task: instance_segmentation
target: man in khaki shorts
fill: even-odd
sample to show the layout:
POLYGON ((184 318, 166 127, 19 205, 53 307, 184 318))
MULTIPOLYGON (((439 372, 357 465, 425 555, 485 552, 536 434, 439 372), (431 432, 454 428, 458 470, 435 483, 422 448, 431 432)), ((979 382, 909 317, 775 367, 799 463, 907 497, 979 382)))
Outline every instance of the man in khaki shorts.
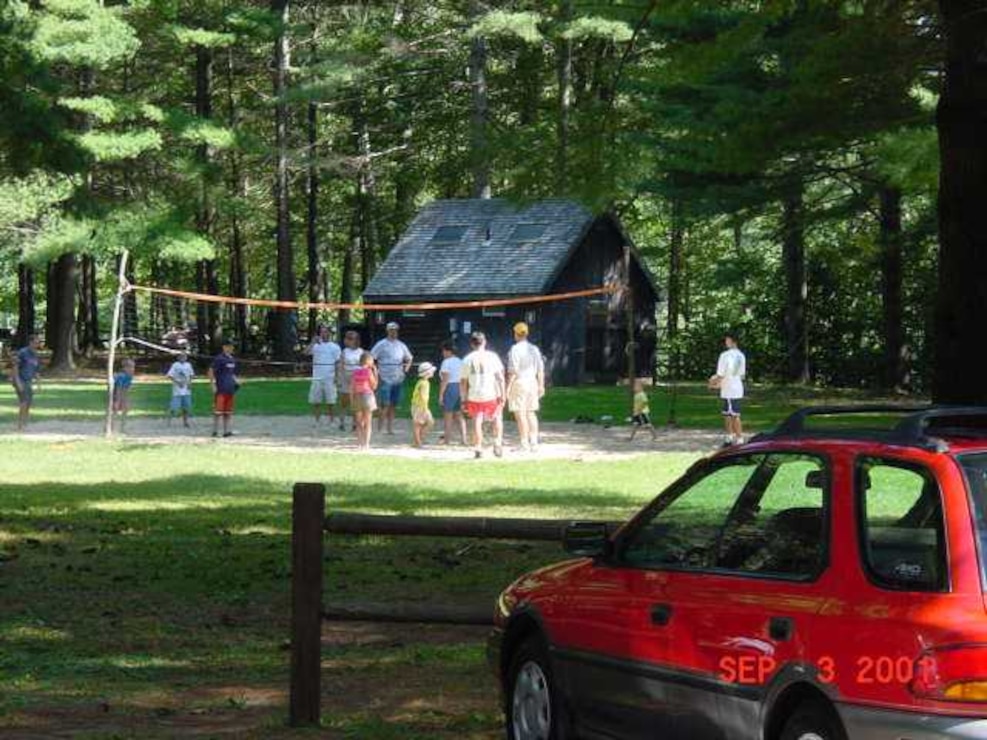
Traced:
POLYGON ((507 397, 509 409, 514 415, 518 428, 521 449, 533 451, 537 449, 539 441, 539 427, 538 412, 540 408, 540 401, 545 392, 544 359, 539 349, 528 341, 529 327, 525 322, 519 322, 514 327, 514 335, 515 343, 508 354, 507 369, 507 397))

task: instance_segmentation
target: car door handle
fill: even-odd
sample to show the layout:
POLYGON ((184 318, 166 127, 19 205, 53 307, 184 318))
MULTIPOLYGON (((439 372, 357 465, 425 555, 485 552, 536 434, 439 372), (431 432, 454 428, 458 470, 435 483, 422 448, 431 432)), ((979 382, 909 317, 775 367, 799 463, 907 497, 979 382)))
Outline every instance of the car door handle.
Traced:
POLYGON ((652 606, 651 613, 651 620, 654 625, 660 626, 664 626, 668 625, 671 619, 673 611, 671 604, 657 604, 652 606))
POLYGON ((786 617, 771 617, 769 624, 769 635, 772 640, 779 641, 788 641, 793 637, 795 629, 794 619, 786 617))

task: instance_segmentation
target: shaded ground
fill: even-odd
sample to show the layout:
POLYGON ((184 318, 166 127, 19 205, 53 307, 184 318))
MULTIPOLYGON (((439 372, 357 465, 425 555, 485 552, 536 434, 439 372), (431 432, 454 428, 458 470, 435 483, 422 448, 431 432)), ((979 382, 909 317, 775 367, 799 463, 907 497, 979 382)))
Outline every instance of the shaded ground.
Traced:
POLYGON ((38 740, 42 738, 285 738, 317 735, 329 738, 461 738, 489 740, 502 737, 496 683, 476 653, 486 636, 486 628, 419 625, 388 625, 348 623, 326 625, 323 632, 322 730, 297 730, 287 727, 287 687, 244 681, 179 690, 163 686, 119 705, 109 700, 80 703, 31 706, 6 716, 0 724, 0 734, 6 740, 38 740))
MULTIPOLYGON (((324 423, 316 427, 311 418, 295 416, 243 416, 235 419, 235 437, 215 441, 211 436, 211 419, 195 419, 191 430, 159 418, 135 418, 128 421, 125 433, 118 436, 122 441, 158 444, 198 442, 221 445, 252 446, 281 449, 293 452, 357 452, 352 434, 324 423)), ((655 442, 644 429, 631 442, 628 427, 605 427, 600 424, 548 423, 543 424, 542 444, 536 453, 522 452, 516 448, 514 424, 508 424, 505 440, 507 445, 505 460, 540 459, 592 460, 624 458, 653 451, 700 452, 714 449, 723 437, 718 432, 687 429, 658 429, 655 442)), ((438 432, 433 432, 428 445, 420 450, 410 446, 410 422, 404 418, 395 421, 395 435, 374 432, 371 450, 367 454, 440 461, 472 460, 472 452, 458 444, 443 446, 438 444, 438 432)), ((32 424, 25 437, 50 441, 96 438, 103 436, 103 424, 98 421, 63 421, 41 420, 32 424)))

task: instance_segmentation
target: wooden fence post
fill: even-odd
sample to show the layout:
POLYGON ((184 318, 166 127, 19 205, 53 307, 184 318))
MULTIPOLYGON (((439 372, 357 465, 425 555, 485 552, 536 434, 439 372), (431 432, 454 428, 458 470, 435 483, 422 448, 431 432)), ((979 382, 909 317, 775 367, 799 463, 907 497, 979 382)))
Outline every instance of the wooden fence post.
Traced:
POLYGON ((292 525, 292 595, 291 642, 290 726, 320 725, 321 667, 321 639, 323 580, 323 532, 325 508, 325 485, 311 483, 296 483, 293 490, 292 525))

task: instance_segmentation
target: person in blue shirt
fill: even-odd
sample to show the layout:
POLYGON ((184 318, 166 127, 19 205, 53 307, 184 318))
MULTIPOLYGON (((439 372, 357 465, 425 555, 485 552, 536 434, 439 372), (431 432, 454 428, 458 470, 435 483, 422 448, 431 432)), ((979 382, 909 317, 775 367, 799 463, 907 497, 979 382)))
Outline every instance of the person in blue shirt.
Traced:
POLYGON ((19 408, 17 430, 22 431, 26 428, 33 402, 34 386, 40 370, 40 361, 37 353, 40 346, 40 338, 33 334, 28 337, 28 344, 17 351, 14 356, 13 381, 18 400, 19 408))
POLYGON ((114 422, 119 416, 119 430, 122 434, 125 429, 126 421, 130 406, 130 390, 133 384, 135 369, 135 362, 131 359, 125 359, 121 364, 121 371, 115 374, 113 388, 113 412, 114 422))
POLYGON ((233 355, 234 343, 232 339, 226 339, 223 343, 223 348, 221 353, 215 357, 209 369, 208 374, 214 395, 214 419, 212 437, 218 437, 221 420, 223 428, 223 437, 229 437, 233 436, 232 427, 232 418, 234 410, 234 396, 242 383, 237 375, 237 364, 233 355))

